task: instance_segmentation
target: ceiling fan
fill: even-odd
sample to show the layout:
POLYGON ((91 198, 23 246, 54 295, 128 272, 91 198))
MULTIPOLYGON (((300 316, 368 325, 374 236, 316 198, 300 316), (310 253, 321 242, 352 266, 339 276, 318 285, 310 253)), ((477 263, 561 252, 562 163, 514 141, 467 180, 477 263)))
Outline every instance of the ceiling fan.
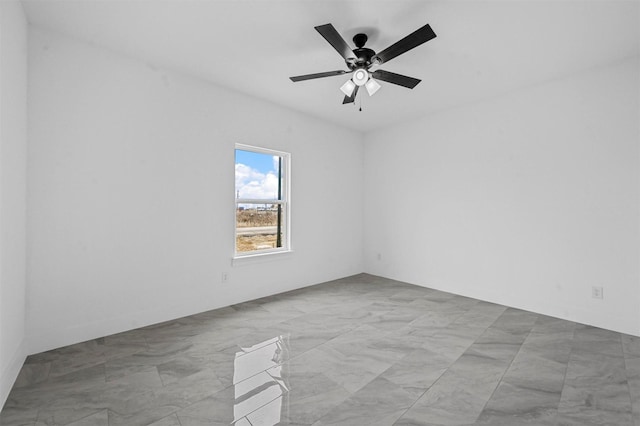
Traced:
POLYGON ((334 27, 331 23, 314 27, 344 59, 349 70, 339 70, 289 77, 294 82, 352 73, 351 77, 340 89, 345 95, 343 104, 353 103, 360 87, 364 85, 370 97, 382 86, 375 79, 413 89, 421 80, 379 69, 370 72, 371 67, 381 65, 406 52, 436 37, 436 35, 428 23, 387 48, 377 53, 371 49, 364 47, 368 39, 367 34, 359 33, 352 38, 357 49, 352 49, 334 27))

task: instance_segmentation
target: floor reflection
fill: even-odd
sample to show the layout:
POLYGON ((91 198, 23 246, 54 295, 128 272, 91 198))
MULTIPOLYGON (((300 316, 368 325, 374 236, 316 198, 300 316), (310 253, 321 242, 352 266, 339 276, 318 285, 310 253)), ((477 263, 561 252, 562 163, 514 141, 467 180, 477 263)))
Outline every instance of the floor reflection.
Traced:
POLYGON ((235 394, 234 413, 234 422, 239 426, 248 418, 252 426, 273 426, 281 422, 288 405, 288 395, 289 387, 287 373, 284 363, 289 357, 289 335, 280 335, 246 348, 242 347, 235 355, 234 364, 234 377, 233 381, 235 394))

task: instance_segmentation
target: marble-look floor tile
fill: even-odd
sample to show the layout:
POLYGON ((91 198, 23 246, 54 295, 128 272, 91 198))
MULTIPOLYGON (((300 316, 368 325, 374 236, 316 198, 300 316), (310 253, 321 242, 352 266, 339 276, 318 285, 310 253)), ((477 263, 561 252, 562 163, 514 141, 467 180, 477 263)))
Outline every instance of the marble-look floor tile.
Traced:
POLYGON ((216 393, 228 387, 227 382, 221 380, 217 372, 207 369, 199 371, 199 372, 183 378, 178 381, 154 390, 154 396, 165 405, 169 405, 181 408, 188 406, 200 400, 205 397, 216 393))
POLYGON ((99 341, 93 341, 85 342, 63 348, 61 356, 51 361, 51 365, 49 375, 53 377, 65 375, 73 372, 82 370, 86 368, 102 364, 106 361, 104 353, 104 340, 99 341))
POLYGON ((375 426, 392 425, 413 403, 414 397, 395 384, 383 378, 378 378, 368 384, 336 407, 316 422, 313 426, 342 425, 368 425, 375 426))
POLYGON ((403 302, 406 303, 410 303, 417 299, 423 298, 426 295, 424 289, 420 288, 414 288, 408 287, 410 288, 402 289, 393 294, 390 298, 390 300, 403 302))
POLYGON ((587 326, 576 326, 571 355, 567 367, 566 377, 559 406, 557 419, 559 425, 569 425, 578 424, 591 425, 612 424, 633 426, 633 419, 631 395, 627 377, 623 348, 620 334, 587 326))
POLYGON ((286 396, 283 395, 271 401, 249 414, 244 418, 242 420, 246 419, 249 425, 254 426, 270 426, 290 423, 285 420, 283 411, 286 411, 286 396))
POLYGON ((499 381, 507 367, 503 362, 469 355, 464 355, 449 368, 416 402, 402 417, 406 421, 420 421, 433 424, 460 425, 473 424, 478 418, 487 402, 498 385, 499 381))
MULTIPOLYGON (((282 375, 286 377, 289 390, 282 404, 281 417, 281 422, 285 424, 292 424, 309 425, 315 422, 349 397, 350 393, 340 385, 321 373, 299 373, 286 370, 282 375)), ((253 424, 253 416, 248 417, 253 424)), ((273 370, 268 373, 274 375, 273 370)), ((282 367, 287 369, 287 364, 282 367)))
POLYGON ((224 328, 220 329, 213 327, 199 335, 195 336, 191 336, 180 343, 188 346, 185 352, 197 348, 206 348, 207 352, 229 351, 233 350, 235 352, 238 348, 238 344, 245 336, 255 332, 260 329, 256 327, 245 327, 244 325, 231 323, 224 328))
POLYGON ((360 389, 379 375, 383 371, 391 365, 390 363, 378 362, 374 362, 370 364, 363 364, 362 359, 359 359, 354 356, 345 356, 330 348, 326 347, 321 347, 309 351, 291 360, 288 365, 291 371, 297 373, 321 373, 337 383, 350 392, 354 392, 360 389))
POLYGON ((421 308, 407 307, 401 307, 403 308, 394 309, 388 312, 383 313, 377 316, 376 320, 369 323, 371 327, 384 331, 392 331, 400 329, 408 325, 425 313, 421 308))
POLYGON ((153 325, 29 356, 0 413, 0 426, 181 426, 334 425, 420 425, 535 426, 590 425, 640 426, 640 338, 365 274, 341 279, 153 325))
POLYGON ((67 424, 67 426, 108 426, 108 410, 102 410, 97 413, 76 421, 67 424))
POLYGON ((424 337, 422 348, 429 350, 453 361, 457 359, 469 348, 482 332, 482 330, 475 330, 471 329, 467 330, 456 328, 443 328, 434 333, 433 335, 424 337))
POLYGON ((37 363, 25 364, 20 371, 14 385, 15 388, 19 388, 31 386, 45 381, 48 379, 51 366, 51 362, 47 362, 43 363, 37 363))
POLYGON ((544 389, 545 385, 534 387, 521 383, 516 380, 509 381, 505 379, 500 384, 484 408, 476 423, 484 425, 509 424, 507 420, 513 423, 537 425, 553 423, 561 395, 561 390, 553 391, 544 389))
POLYGON ((38 407, 26 408, 19 408, 9 407, 5 405, 5 406, 0 413, 0 426, 33 426, 37 420, 38 414, 38 407))
POLYGON ((241 416, 234 417, 235 399, 235 391, 233 387, 230 387, 203 399, 176 412, 182 426, 228 425, 241 418, 241 416))
POLYGON ((349 356, 361 352, 366 347, 368 343, 380 337, 381 332, 367 323, 344 333, 332 339, 322 346, 324 349, 328 347, 344 356, 349 356))
POLYGON ((621 336, 623 347, 623 351, 626 355, 634 357, 640 357, 640 337, 633 336, 627 335, 623 335, 621 336))
MULTIPOLYGON (((535 322, 535 317, 530 314, 508 309, 501 314, 465 351, 416 402, 402 417, 402 422, 423 422, 429 424, 464 425, 476 422, 516 355, 535 322)), ((484 325, 489 324, 491 317, 485 321, 477 330, 482 330, 484 325)))
POLYGON ((83 425, 83 426, 92 424, 91 422, 98 418, 102 418, 103 415, 107 410, 84 407, 80 403, 76 403, 76 405, 72 406, 68 404, 45 410, 41 410, 38 415, 37 424, 40 426, 50 426, 76 424, 83 425), (85 421, 86 418, 90 419, 85 421))
POLYGON ((465 353, 479 356, 505 360, 509 360, 513 359, 520 349, 523 342, 526 336, 522 335, 513 334, 498 328, 490 327, 471 345, 465 353))
POLYGON ((176 414, 171 414, 171 415, 157 421, 149 425, 150 426, 182 426, 176 414))
POLYGON ((626 374, 631 398, 633 419, 634 417, 635 426, 640 426, 640 356, 630 355, 625 360, 626 374))
POLYGON ((180 356, 170 361, 160 364, 156 368, 161 380, 164 385, 177 382, 182 378, 195 374, 204 369, 204 368, 198 361, 187 356, 180 356))
POLYGON ((591 410, 593 409, 613 412, 628 413, 632 413, 629 389, 626 380, 615 383, 599 380, 593 377, 584 377, 566 384, 563 389, 561 404, 559 408, 560 412, 571 412, 576 409, 591 410))
POLYGON ((42 424, 64 424, 80 419, 105 408, 97 400, 105 385, 104 372, 104 366, 97 366, 73 372, 63 376, 51 377, 46 381, 32 386, 12 390, 5 404, 5 408, 15 408, 18 412, 28 410, 37 410, 38 415, 37 420, 42 424))
POLYGON ((620 426, 633 426, 633 420, 630 414, 626 413, 607 412, 600 410, 586 410, 582 411, 575 411, 574 413, 560 412, 557 414, 555 424, 557 426, 607 426, 611 425, 620 426))
MULTIPOLYGON (((428 331, 435 328, 444 328, 456 320, 466 312, 463 309, 443 311, 435 310, 431 310, 427 307, 421 306, 423 313, 415 319, 409 323, 406 327, 418 330, 423 330, 428 331)), ((437 302, 429 302, 434 304, 437 302)))
POLYGON ((437 381, 452 363, 451 360, 426 349, 416 349, 394 364, 379 376, 397 385, 410 394, 417 400, 429 388, 437 381))
POLYGON ((604 354, 592 352, 577 351, 574 346, 570 357, 567 372, 567 382, 584 377, 591 377, 603 379, 610 381, 621 381, 626 379, 625 364, 625 360, 623 356, 614 354, 604 354))

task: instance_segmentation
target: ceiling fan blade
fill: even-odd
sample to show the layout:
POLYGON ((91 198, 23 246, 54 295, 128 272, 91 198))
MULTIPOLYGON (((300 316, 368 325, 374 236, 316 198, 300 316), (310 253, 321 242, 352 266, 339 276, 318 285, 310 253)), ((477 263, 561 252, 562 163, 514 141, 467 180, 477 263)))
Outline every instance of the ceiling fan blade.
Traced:
POLYGON ((378 53, 374 58, 380 64, 387 62, 396 57, 430 40, 436 37, 435 33, 432 29, 429 24, 425 25, 404 38, 378 53))
POLYGON ((334 48, 345 60, 354 59, 356 58, 352 50, 347 43, 334 27, 331 23, 319 26, 314 27, 334 48))
POLYGON ((403 75, 394 73, 379 69, 371 73, 372 77, 373 77, 379 80, 398 85, 412 89, 419 83, 421 82, 421 80, 410 77, 403 75))
POLYGON ((357 94, 360 86, 357 86, 357 84, 351 96, 345 96, 343 100, 343 104, 354 103, 357 94))
POLYGON ((290 77, 291 81, 295 82, 307 80, 320 78, 333 76, 340 75, 350 72, 351 71, 340 70, 336 70, 338 71, 333 71, 318 73, 303 75, 290 77))

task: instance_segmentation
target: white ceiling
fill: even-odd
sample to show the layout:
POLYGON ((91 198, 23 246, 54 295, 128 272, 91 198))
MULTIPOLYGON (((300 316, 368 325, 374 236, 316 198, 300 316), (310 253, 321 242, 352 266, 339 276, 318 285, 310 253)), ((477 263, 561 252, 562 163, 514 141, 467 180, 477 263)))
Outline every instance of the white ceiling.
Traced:
POLYGON ((64 33, 139 58, 156 66, 174 69, 363 132, 402 122, 425 114, 508 92, 523 87, 620 60, 640 53, 640 2, 603 0, 525 1, 514 0, 432 1, 396 0, 379 1, 257 0, 253 1, 189 0, 22 0, 30 24, 64 33), (379 51, 429 22, 438 37, 383 65, 382 69, 422 79, 421 83, 412 90, 382 82, 383 88, 372 98, 362 91, 356 105, 341 105, 343 96, 339 89, 348 76, 340 76, 295 83, 288 76, 341 69, 345 69, 343 58, 315 31, 314 26, 331 22, 350 44, 354 34, 365 31, 370 37, 366 47, 379 51))

